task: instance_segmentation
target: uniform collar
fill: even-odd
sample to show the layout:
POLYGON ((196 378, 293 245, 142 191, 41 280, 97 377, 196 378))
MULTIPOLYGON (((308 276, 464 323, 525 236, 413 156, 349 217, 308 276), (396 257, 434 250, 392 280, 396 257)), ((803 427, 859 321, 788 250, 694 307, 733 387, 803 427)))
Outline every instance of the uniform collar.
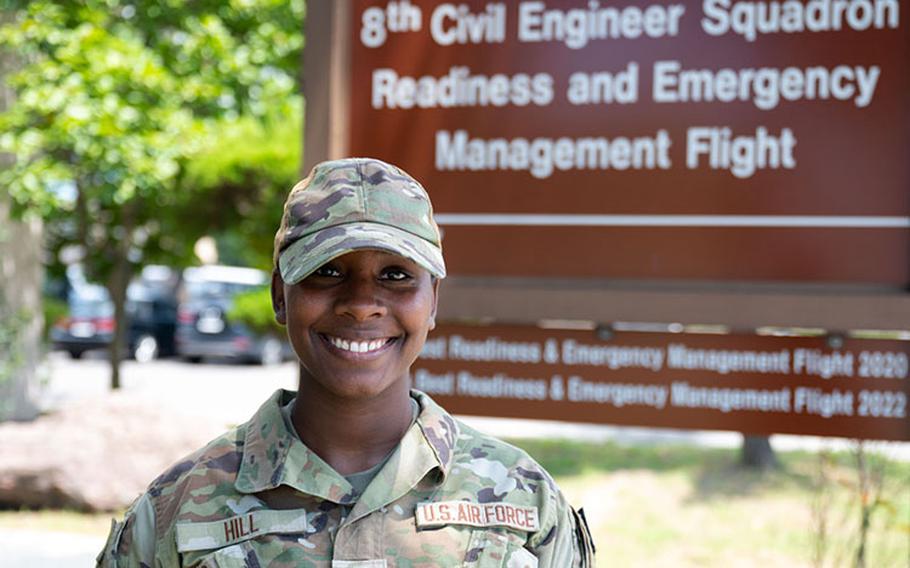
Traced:
POLYGON ((441 407, 426 394, 413 388, 410 396, 417 401, 420 408, 417 423, 427 444, 431 447, 435 454, 440 469, 444 476, 448 474, 454 459, 455 448, 459 433, 459 429, 455 420, 441 407))
MULTIPOLYGON (((234 486, 240 493, 255 493, 286 485, 304 493, 340 504, 349 504, 356 498, 351 485, 289 430, 281 414, 281 407, 291 402, 297 393, 281 389, 275 392, 260 408, 246 425, 242 461, 234 486)), ((371 483, 359 500, 354 515, 362 508, 364 514, 404 495, 433 469, 440 470, 439 482, 445 479, 452 465, 458 432, 457 424, 449 414, 422 392, 414 390, 410 394, 418 403, 420 409, 416 423, 412 425, 387 463, 377 475, 381 483, 371 483)))

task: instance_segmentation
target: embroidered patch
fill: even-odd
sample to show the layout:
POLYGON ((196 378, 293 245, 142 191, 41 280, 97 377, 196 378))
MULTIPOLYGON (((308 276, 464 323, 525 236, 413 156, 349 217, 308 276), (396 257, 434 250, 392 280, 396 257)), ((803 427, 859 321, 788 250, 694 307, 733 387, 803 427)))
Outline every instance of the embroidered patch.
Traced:
POLYGON ((208 522, 185 522, 176 524, 176 535, 178 552, 196 551, 219 548, 254 538, 259 535, 277 533, 303 533, 314 532, 307 520, 307 512, 301 508, 296 510, 259 510, 221 520, 208 522))
POLYGON ((444 502, 428 502, 418 504, 415 513, 415 517, 418 528, 430 528, 451 525, 465 525, 477 527, 484 527, 501 526, 529 532, 539 531, 539 521, 537 507, 521 506, 505 503, 490 503, 482 504, 463 501, 446 501, 444 502))

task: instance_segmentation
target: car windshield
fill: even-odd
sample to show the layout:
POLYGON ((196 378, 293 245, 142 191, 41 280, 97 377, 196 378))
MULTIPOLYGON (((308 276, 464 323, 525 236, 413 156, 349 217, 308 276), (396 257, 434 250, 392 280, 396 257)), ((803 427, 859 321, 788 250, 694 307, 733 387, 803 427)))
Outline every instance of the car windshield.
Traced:
POLYGON ((243 284, 231 282, 210 281, 187 282, 187 289, 188 297, 192 300, 231 297, 239 293, 255 290, 260 287, 247 284, 243 284))
POLYGON ((98 299, 94 300, 82 299, 76 299, 70 302, 70 316, 79 318, 102 317, 109 317, 113 316, 114 310, 112 303, 108 300, 104 300, 98 299))

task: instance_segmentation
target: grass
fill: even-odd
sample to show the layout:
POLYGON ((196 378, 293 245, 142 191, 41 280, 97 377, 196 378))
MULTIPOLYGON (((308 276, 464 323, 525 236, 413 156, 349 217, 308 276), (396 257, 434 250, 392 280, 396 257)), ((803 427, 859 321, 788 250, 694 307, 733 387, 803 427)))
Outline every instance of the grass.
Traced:
MULTIPOLYGON (((526 449, 552 473, 574 506, 583 506, 597 545, 599 566, 629 567, 818 567, 853 566, 859 525, 859 510, 855 456, 850 453, 818 454, 803 452, 778 452, 781 469, 764 472, 747 471, 738 466, 738 451, 674 445, 625 447, 617 444, 525 439, 512 442, 526 449), (825 520, 825 539, 819 539, 821 520, 825 520)), ((907 568, 910 557, 910 464, 872 456, 868 461, 871 469, 881 473, 885 482, 880 505, 873 516, 868 542, 866 566, 907 568)), ((70 532, 106 536, 112 514, 86 514, 64 511, 0 511, 0 531, 11 529, 70 532)))
MULTIPOLYGON (((673 445, 625 447, 610 443, 597 444, 548 440, 514 440, 551 471, 574 506, 584 506, 598 549, 598 558, 601 565, 645 567, 743 567, 854 566, 860 515, 855 458, 851 453, 817 454, 802 452, 778 453, 782 468, 764 472, 747 470, 738 465, 738 451, 673 445), (820 519, 825 521, 825 538, 820 538, 820 519)), ((867 546, 866 566, 907 568, 910 557, 910 464, 869 456, 869 469, 882 475, 884 482, 881 503, 874 513, 867 546)))
POLYGON ((115 517, 122 517, 123 512, 113 513, 97 513, 89 514, 75 511, 63 510, 24 510, 0 510, 0 531, 9 530, 23 530, 72 533, 100 536, 106 536, 111 526, 111 519, 115 517))

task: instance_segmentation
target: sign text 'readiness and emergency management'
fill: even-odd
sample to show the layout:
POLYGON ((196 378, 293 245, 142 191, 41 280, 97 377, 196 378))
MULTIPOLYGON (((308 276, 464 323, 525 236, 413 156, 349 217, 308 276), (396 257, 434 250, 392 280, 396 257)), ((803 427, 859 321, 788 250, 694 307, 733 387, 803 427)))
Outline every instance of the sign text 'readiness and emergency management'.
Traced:
POLYGON ((910 441, 908 398, 910 394, 910 342, 847 339, 839 349, 828 348, 823 338, 625 332, 603 342, 591 331, 544 330, 526 326, 483 327, 444 325, 432 333, 412 370, 415 387, 432 395, 453 412, 465 414, 681 428, 732 430, 758 434, 783 433, 910 441))
POLYGON ((910 171, 905 160, 910 147, 910 49, 904 4, 897 0, 705 1, 700 2, 567 0, 496 2, 383 1, 353 0, 349 153, 376 156, 401 165, 427 185, 445 231, 446 254, 453 274, 760 280, 910 284, 910 171))

